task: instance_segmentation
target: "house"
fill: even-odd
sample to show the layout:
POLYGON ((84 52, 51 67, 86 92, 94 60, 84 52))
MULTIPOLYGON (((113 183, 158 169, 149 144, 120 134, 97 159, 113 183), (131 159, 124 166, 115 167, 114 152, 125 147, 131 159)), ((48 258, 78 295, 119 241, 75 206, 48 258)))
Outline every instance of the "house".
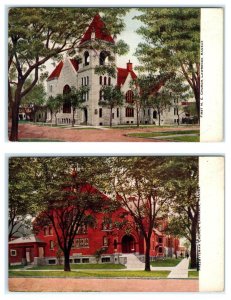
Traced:
MULTIPOLYGON (((96 252, 100 250, 102 253, 99 263, 123 263, 124 261, 122 254, 132 253, 143 260, 146 248, 146 244, 143 235, 137 227, 128 211, 121 206, 111 213, 109 218, 105 212, 99 212, 95 213, 96 222, 94 226, 89 226, 85 223, 82 223, 74 239, 70 255, 70 263, 97 263, 96 252), (117 226, 118 221, 125 221, 123 226, 117 226)), ((54 228, 51 224, 40 227, 36 235, 31 235, 28 237, 20 237, 9 242, 9 260, 10 264, 24 264, 29 263, 37 265, 50 265, 57 264, 64 259, 59 254, 59 249, 54 228)), ((179 240, 172 236, 164 234, 167 224, 166 220, 157 219, 158 228, 153 228, 151 239, 151 245, 150 254, 151 258, 171 256, 178 251, 179 244, 179 240)), ((108 199, 107 196, 101 193, 103 199, 108 199)), ((91 214, 90 210, 88 213, 91 214)))
MULTIPOLYGON (((125 97, 123 106, 113 108, 112 115, 112 125, 127 124, 136 124, 136 108, 133 104, 134 99, 134 95, 130 85, 131 80, 135 80, 137 76, 133 69, 132 61, 128 61, 126 66, 116 68, 116 74, 115 78, 107 75, 98 75, 95 71, 98 66, 103 66, 108 64, 108 56, 113 54, 115 65, 117 61, 116 53, 112 53, 112 47, 116 41, 107 30, 106 26, 98 14, 93 19, 83 36, 79 44, 80 54, 80 60, 72 59, 67 57, 56 66, 47 79, 47 96, 55 96, 58 94, 66 94, 70 93, 72 87, 78 88, 82 86, 86 86, 90 89, 82 96, 85 101, 84 108, 76 110, 75 115, 75 124, 90 125, 96 126, 105 125, 109 125, 110 121, 110 109, 99 105, 99 101, 103 99, 102 87, 108 85, 119 87, 125 97), (94 47, 95 43, 100 43, 100 50, 94 47)), ((161 117, 160 121, 161 125, 181 123, 185 115, 181 101, 161 111, 161 117)), ((62 106, 56 116, 57 124, 72 124, 73 112, 71 105, 66 101, 62 106)), ((140 116, 140 123, 145 124, 158 124, 158 115, 155 109, 148 107, 143 109, 139 112, 140 116)), ((47 113, 47 122, 55 123, 55 118, 49 110, 47 113)))

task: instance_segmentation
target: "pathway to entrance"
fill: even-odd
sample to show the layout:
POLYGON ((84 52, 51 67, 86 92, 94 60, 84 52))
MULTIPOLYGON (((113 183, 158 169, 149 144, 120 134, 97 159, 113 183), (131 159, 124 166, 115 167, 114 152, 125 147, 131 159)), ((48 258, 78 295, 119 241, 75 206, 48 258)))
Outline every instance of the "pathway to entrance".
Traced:
POLYGON ((56 278, 9 278, 9 291, 28 292, 99 292, 199 292, 199 280, 169 279, 88 279, 56 278))
POLYGON ((188 278, 188 273, 189 259, 185 258, 177 265, 177 266, 173 268, 171 272, 168 276, 168 278, 188 278))

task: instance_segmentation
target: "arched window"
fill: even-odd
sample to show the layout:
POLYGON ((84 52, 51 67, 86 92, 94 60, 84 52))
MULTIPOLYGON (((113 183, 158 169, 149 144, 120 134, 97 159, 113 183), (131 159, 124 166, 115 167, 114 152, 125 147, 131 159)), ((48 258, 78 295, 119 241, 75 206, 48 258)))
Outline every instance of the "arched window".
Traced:
POLYGON ((126 103, 133 103, 134 94, 133 94, 132 90, 128 90, 126 94, 126 103))
POLYGON ((109 77, 108 80, 108 84, 110 87, 111 83, 111 77, 109 77))
POLYGON ((89 76, 87 76, 87 85, 89 85, 89 76))
POLYGON ((156 119, 157 117, 157 111, 153 111, 153 119, 156 119))
POLYGON ((134 117, 134 109, 129 107, 127 107, 126 110, 125 114, 126 112, 126 117, 134 117))
POLYGON ((90 56, 88 51, 87 50, 84 54, 84 64, 85 66, 89 65, 90 61, 90 56))
POLYGON ((104 77, 104 85, 108 84, 107 83, 107 77, 104 77))
POLYGON ((100 76, 99 79, 99 84, 102 85, 102 76, 100 76))
POLYGON ((100 101, 104 100, 103 95, 103 91, 101 89, 99 92, 99 99, 100 101))
POLYGON ((65 85, 63 89, 63 94, 65 97, 64 103, 63 106, 63 113, 71 113, 71 105, 70 100, 69 100, 67 95, 71 92, 71 89, 69 85, 65 85))
POLYGON ((102 51, 100 54, 99 60, 99 64, 101 65, 105 65, 108 61, 108 59, 109 53, 105 51, 102 51))

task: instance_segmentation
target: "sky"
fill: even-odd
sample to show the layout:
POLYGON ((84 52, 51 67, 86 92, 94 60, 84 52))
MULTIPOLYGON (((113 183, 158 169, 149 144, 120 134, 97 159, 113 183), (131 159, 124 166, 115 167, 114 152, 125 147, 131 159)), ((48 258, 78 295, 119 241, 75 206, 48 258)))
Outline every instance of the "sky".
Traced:
MULTIPOLYGON (((117 57, 117 66, 120 67, 126 67, 126 63, 130 60, 133 64, 133 67, 137 65, 138 65, 138 61, 136 57, 134 56, 135 50, 137 46, 141 41, 142 40, 140 36, 136 33, 136 30, 141 26, 142 22, 135 20, 131 19, 135 16, 139 14, 138 10, 136 9, 131 9, 126 15, 124 18, 124 23, 125 21, 126 26, 123 32, 119 35, 118 34, 117 40, 123 39, 129 46, 129 51, 126 55, 120 56, 117 57)), ((53 60, 49 60, 46 65, 47 70, 50 74, 54 68, 52 64, 53 60)))

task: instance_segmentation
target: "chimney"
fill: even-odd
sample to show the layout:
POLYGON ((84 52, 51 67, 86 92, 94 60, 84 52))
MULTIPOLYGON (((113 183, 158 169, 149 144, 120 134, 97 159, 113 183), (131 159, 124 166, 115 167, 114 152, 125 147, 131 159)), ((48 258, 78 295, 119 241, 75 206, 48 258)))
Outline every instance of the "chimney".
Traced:
POLYGON ((132 71, 133 67, 131 61, 130 63, 130 59, 129 62, 127 64, 127 69, 130 73, 132 71))

